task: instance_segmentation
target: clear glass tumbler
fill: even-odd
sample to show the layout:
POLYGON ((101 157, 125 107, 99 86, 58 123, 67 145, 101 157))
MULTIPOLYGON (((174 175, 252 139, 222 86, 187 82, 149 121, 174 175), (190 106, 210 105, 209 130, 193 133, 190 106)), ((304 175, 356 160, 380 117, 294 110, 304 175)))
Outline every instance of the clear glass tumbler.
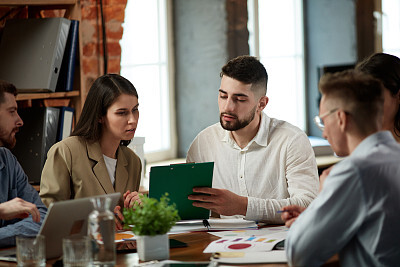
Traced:
POLYGON ((86 267, 90 266, 91 256, 89 237, 85 236, 83 237, 71 237, 63 238, 63 263, 64 267, 86 267))
POLYGON ((17 263, 18 266, 31 267, 41 267, 46 265, 45 246, 45 237, 41 235, 36 236, 17 236, 16 239, 17 263))

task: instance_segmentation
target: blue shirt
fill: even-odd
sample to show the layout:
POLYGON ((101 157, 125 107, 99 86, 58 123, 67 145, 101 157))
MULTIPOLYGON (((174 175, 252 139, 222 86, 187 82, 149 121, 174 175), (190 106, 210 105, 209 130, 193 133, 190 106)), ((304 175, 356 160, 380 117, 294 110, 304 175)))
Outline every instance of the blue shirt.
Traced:
POLYGON ((400 145, 398 145, 389 131, 375 133, 361 142, 349 157, 337 164, 331 171, 325 182, 322 192, 297 219, 290 229, 286 241, 286 248, 289 264, 295 266, 320 266, 338 252, 341 266, 398 266, 400 262, 400 145))
POLYGON ((13 246, 15 245, 15 236, 20 235, 36 235, 39 231, 47 211, 46 207, 42 202, 37 192, 28 182, 28 178, 15 157, 7 148, 0 147, 0 204, 18 197, 28 202, 34 203, 39 209, 41 220, 39 223, 33 222, 31 214, 28 218, 22 219, 0 220, 0 247, 13 246))

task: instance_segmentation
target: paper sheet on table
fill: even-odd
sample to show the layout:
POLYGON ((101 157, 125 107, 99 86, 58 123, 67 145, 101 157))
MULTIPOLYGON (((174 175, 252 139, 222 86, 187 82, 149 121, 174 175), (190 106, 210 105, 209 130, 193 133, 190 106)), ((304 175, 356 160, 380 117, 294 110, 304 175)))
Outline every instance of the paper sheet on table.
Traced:
POLYGON ((211 242, 203 252, 205 253, 222 252, 250 252, 271 251, 276 244, 286 238, 287 232, 278 232, 276 233, 258 236, 251 235, 253 236, 231 237, 224 237, 215 241, 211 242))
POLYGON ((272 250, 274 251, 262 252, 229 252, 219 253, 218 257, 215 255, 213 255, 212 260, 214 262, 218 262, 219 264, 223 263, 224 264, 243 264, 266 263, 286 263, 287 261, 286 252, 283 250, 272 250))
MULTIPOLYGON (((240 219, 208 219, 210 226, 209 230, 213 231, 231 230, 240 229, 257 229, 258 225, 254 221, 250 221, 239 218, 240 219)), ((175 233, 179 233, 195 231, 206 231, 208 230, 203 224, 203 220, 188 220, 182 221, 177 222, 175 226, 173 226, 169 233, 171 234, 175 233)))
POLYGON ((256 229, 245 229, 228 231, 214 232, 210 232, 211 235, 214 235, 222 238, 223 237, 230 237, 253 236, 257 236, 273 234, 281 232, 286 232, 290 229, 285 226, 275 226, 273 227, 264 228, 256 229))
POLYGON ((117 243, 129 240, 136 240, 136 238, 135 234, 131 231, 125 231, 121 232, 116 232, 115 235, 115 243, 117 243))

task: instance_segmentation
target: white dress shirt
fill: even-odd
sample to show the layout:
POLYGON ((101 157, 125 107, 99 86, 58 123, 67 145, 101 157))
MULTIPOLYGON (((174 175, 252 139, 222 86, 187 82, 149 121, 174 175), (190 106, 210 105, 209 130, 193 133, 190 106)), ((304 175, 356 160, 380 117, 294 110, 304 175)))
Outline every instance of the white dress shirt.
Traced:
POLYGON ((192 143, 187 154, 187 162, 215 162, 213 177, 213 187, 229 190, 239 195, 248 197, 246 219, 279 223, 283 222, 277 212, 284 206, 296 204, 307 207, 317 194, 319 185, 317 168, 314 153, 306 134, 296 127, 286 122, 269 117, 262 113, 259 131, 243 150, 238 146, 232 137, 231 132, 223 129, 219 123, 212 125, 201 132, 192 143))
POLYGON ((334 166, 326 180, 322 191, 309 207, 299 216, 290 229, 285 244, 288 259, 291 266, 320 266, 336 253, 339 253, 340 266, 400 266, 400 166, 400 148, 389 131, 375 133, 363 140, 352 153, 351 155, 334 166))

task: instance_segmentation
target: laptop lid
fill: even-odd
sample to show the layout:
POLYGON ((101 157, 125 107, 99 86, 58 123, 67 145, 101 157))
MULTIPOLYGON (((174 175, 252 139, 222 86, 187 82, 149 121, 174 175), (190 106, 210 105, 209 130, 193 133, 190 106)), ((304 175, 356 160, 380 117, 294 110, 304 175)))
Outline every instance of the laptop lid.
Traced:
POLYGON ((209 219, 210 210, 192 206, 193 201, 188 199, 188 195, 193 194, 193 187, 212 187, 212 182, 214 162, 206 162, 204 163, 198 163, 176 164, 164 166, 159 166, 151 167, 150 171, 149 192, 149 197, 159 199, 167 191, 169 195, 170 203, 175 203, 179 214, 182 220, 201 219, 209 219))
POLYGON ((102 195, 85 198, 76 199, 56 202, 51 203, 46 216, 39 232, 40 234, 45 236, 46 244, 46 258, 54 258, 62 255, 62 239, 71 235, 78 236, 83 236, 87 235, 87 228, 88 216, 93 209, 93 205, 90 200, 90 199, 98 197, 107 197, 111 198, 111 211, 117 205, 121 195, 121 193, 111 193, 113 194, 102 195))

